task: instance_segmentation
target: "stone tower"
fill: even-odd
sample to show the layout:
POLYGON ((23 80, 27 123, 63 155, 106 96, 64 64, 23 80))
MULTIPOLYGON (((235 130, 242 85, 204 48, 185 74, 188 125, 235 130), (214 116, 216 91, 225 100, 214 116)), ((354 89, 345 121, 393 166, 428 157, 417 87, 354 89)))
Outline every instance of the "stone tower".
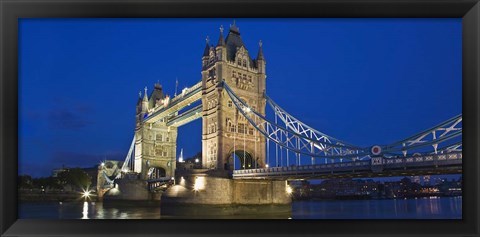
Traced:
POLYGON ((238 111, 226 92, 219 85, 220 81, 225 81, 235 93, 253 109, 264 115, 266 102, 263 94, 266 86, 265 61, 261 41, 256 60, 252 58, 241 38, 239 29, 234 22, 230 27, 227 37, 223 37, 223 27, 220 27, 220 36, 216 46, 209 44, 208 37, 202 60, 202 105, 203 109, 202 126, 202 168, 222 170, 233 170, 234 163, 240 164, 240 169, 246 169, 265 166, 266 140, 238 111))
POLYGON ((142 123, 148 112, 154 109, 155 107, 169 98, 163 94, 162 86, 157 82, 150 96, 147 96, 147 89, 146 87, 143 97, 139 97, 136 107, 135 145, 134 171, 140 174, 142 179, 153 179, 163 177, 173 177, 176 166, 176 149, 177 127, 167 126, 164 118, 154 123, 142 123))

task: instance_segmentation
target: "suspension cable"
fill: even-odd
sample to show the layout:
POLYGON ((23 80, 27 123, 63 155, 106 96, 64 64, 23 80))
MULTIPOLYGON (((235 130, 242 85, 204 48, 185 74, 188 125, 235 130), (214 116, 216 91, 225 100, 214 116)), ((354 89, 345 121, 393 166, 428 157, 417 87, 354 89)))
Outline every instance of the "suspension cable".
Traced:
MULTIPOLYGON (((275 143, 276 149, 276 166, 278 167, 279 166, 278 155, 278 145, 279 144, 275 143)), ((275 122, 277 125, 277 116, 275 113, 275 122)))
POLYGON ((246 126, 245 128, 246 123, 243 127, 243 135, 244 147, 243 151, 244 149, 243 161, 244 169, 247 169, 246 164, 246 133, 245 135, 246 126))
POLYGON ((232 155, 233 161, 233 170, 235 170, 236 159, 235 155, 236 157, 236 142, 237 126, 237 114, 238 110, 235 106, 235 114, 234 121, 235 119, 234 130, 234 147, 232 155))
MULTIPOLYGON (((254 143, 255 147, 255 153, 254 151, 255 155, 254 160, 255 168, 257 168, 257 131, 255 130, 253 130, 254 134, 255 144, 254 143)), ((255 118, 255 124, 256 122, 256 116, 255 118)), ((268 160, 268 157, 267 158, 268 160)))

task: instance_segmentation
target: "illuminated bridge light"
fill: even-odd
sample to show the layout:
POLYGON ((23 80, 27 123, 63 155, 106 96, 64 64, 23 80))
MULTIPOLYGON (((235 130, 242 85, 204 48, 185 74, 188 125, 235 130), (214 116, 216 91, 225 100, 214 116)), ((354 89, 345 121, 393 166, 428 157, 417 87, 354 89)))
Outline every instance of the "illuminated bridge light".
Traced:
POLYGON ((87 198, 89 198, 91 195, 91 191, 87 190, 82 193, 82 197, 87 198))
POLYGON ((293 190, 288 184, 286 188, 286 193, 288 194, 292 194, 293 192, 293 190))
POLYGON ((195 191, 199 191, 205 189, 205 178, 203 177, 196 177, 195 181, 194 188, 195 191))

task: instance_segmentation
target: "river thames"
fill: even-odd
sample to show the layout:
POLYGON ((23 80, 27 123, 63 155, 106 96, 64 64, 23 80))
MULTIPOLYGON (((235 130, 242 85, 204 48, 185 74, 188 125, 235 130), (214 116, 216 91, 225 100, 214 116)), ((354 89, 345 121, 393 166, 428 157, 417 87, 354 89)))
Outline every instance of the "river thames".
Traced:
POLYGON ((204 205, 190 206, 160 207, 159 203, 113 203, 91 202, 21 202, 19 206, 19 218, 24 219, 170 219, 174 218, 187 219, 316 219, 462 219, 462 196, 457 197, 431 197, 404 199, 358 200, 331 200, 309 201, 294 201, 290 207, 272 205, 268 206, 210 206, 204 205))

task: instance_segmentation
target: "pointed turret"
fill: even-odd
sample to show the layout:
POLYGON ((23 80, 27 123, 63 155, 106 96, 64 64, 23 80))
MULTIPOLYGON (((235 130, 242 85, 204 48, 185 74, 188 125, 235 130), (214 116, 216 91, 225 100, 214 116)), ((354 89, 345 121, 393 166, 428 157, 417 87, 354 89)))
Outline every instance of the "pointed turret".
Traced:
POLYGON ((260 39, 259 44, 259 49, 257 57, 257 60, 265 60, 263 53, 262 45, 263 45, 262 41, 260 39))
POLYGON ((136 113, 138 114, 140 113, 142 109, 141 110, 142 104, 142 94, 140 90, 139 92, 138 96, 139 95, 136 105, 136 113))
POLYGON ((209 55, 210 46, 209 45, 209 38, 207 35, 206 40, 206 45, 204 50, 203 57, 208 57, 209 55))
POLYGON ((148 100, 147 91, 147 87, 145 87, 144 90, 145 90, 142 102, 142 112, 144 112, 148 111, 148 100))
POLYGON ((138 95, 139 95, 137 102, 137 105, 140 105, 142 101, 142 94, 140 90, 138 95))
POLYGON ((204 51, 202 58, 202 67, 205 67, 207 65, 209 57, 210 49, 209 42, 209 38, 207 35, 206 39, 206 43, 204 51))
POLYGON ((220 28, 220 36, 217 44, 217 48, 219 46, 225 46, 225 40, 223 35, 223 31, 224 31, 223 25, 221 25, 220 28))
POLYGON ((223 25, 221 25, 219 29, 220 30, 220 34, 218 42, 216 47, 216 51, 217 59, 220 60, 225 60, 226 58, 227 53, 225 40, 223 35, 223 31, 224 31, 223 25))
POLYGON ((257 56, 256 62, 258 70, 262 73, 264 73, 266 72, 265 67, 266 63, 263 52, 263 44, 261 40, 259 42, 259 50, 257 56))
POLYGON ((147 88, 145 85, 144 92, 145 90, 143 98, 143 102, 148 102, 147 89, 147 88))

